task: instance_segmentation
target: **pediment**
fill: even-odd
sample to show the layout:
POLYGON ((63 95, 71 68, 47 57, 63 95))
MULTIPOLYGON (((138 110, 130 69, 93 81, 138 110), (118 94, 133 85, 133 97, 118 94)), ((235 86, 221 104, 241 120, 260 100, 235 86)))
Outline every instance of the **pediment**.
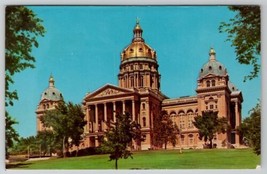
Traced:
POLYGON ((131 94, 135 91, 133 90, 122 88, 108 84, 98 89, 92 93, 88 94, 85 98, 85 100, 99 98, 114 96, 119 95, 124 95, 131 94))
POLYGON ((216 77, 216 75, 210 73, 205 76, 203 77, 206 78, 216 77))

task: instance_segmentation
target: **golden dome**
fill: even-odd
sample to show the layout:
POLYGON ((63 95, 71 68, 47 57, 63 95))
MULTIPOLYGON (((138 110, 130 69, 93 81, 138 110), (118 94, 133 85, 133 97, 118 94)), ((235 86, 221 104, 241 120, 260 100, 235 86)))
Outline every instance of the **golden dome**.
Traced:
POLYGON ((130 58, 145 58, 156 59, 156 51, 155 51, 148 45, 147 45, 142 37, 142 33, 143 31, 140 25, 138 20, 133 30, 134 36, 132 40, 132 43, 129 45, 122 51, 121 56, 121 60, 123 61, 130 58))

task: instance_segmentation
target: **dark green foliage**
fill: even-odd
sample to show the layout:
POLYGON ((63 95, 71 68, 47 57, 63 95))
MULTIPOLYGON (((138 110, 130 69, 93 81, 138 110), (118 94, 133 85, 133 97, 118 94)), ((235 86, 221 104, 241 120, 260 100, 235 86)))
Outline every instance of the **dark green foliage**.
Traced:
POLYGON ((70 157, 83 156, 94 155, 99 154, 103 154, 103 152, 100 147, 90 147, 81 149, 78 151, 75 150, 75 151, 70 152, 70 157))
POLYGON ((164 148, 167 149, 167 146, 168 142, 172 143, 173 146, 175 146, 177 142, 177 136, 180 132, 178 127, 171 119, 167 112, 167 111, 163 110, 159 115, 159 116, 154 118, 153 135, 153 139, 154 145, 158 147, 162 147, 164 144, 164 148))
POLYGON ((33 156, 40 156, 40 144, 36 136, 31 136, 24 138, 22 137, 20 138, 18 143, 12 149, 11 153, 16 154, 23 154, 28 157, 28 155, 33 156))
POLYGON ((227 33, 229 38, 226 40, 232 42, 232 46, 235 47, 235 51, 237 56, 236 60, 237 59, 239 63, 249 65, 249 64, 253 66, 253 70, 251 71, 249 75, 245 76, 244 81, 248 79, 250 80, 258 76, 260 68, 260 62, 259 58, 261 51, 261 15, 260 6, 256 6, 250 5, 251 6, 244 5, 239 6, 229 6, 229 9, 237 13, 234 18, 230 19, 229 23, 222 22, 219 27, 219 31, 227 33))
POLYGON ((247 141, 248 145, 253 148, 254 152, 258 155, 262 154, 261 153, 261 106, 259 102, 250 112, 250 116, 244 119, 238 129, 242 136, 243 136, 243 140, 247 141))
POLYGON ((44 126, 49 128, 50 126, 53 130, 53 131, 55 138, 55 142, 57 142, 58 150, 65 149, 61 151, 64 151, 73 145, 74 145, 78 146, 82 137, 82 135, 84 131, 84 126, 86 125, 86 121, 84 119, 85 116, 82 109, 80 105, 74 104, 70 103, 72 102, 67 103, 61 102, 56 108, 55 110, 50 110, 45 113, 40 119, 44 126), (58 145, 62 144, 62 146, 61 147, 58 145))
POLYGON ((101 145, 102 152, 110 154, 109 157, 110 161, 115 159, 115 169, 118 169, 118 160, 121 158, 127 159, 129 157, 133 158, 132 157, 132 153, 128 150, 130 145, 134 139, 139 139, 141 142, 141 136, 140 125, 135 122, 131 122, 131 118, 129 113, 125 113, 127 114, 117 114, 116 117, 116 121, 106 134, 101 145))
POLYGON ((31 157, 36 156, 51 156, 51 153, 55 153, 56 142, 55 141, 53 132, 50 130, 46 130, 44 131, 38 132, 37 136, 30 136, 25 138, 21 137, 19 140, 19 142, 15 144, 11 151, 12 154, 23 154, 26 156, 30 155, 31 157))
POLYGON ((19 135, 13 127, 15 123, 16 124, 18 123, 13 119, 12 118, 8 113, 9 112, 5 112, 5 138, 6 154, 6 158, 8 158, 8 149, 12 147, 13 146, 15 141, 19 141, 19 135))
POLYGON ((225 117, 218 118, 218 112, 208 111, 202 111, 202 115, 199 115, 194 118, 195 120, 193 123, 196 128, 198 128, 199 135, 199 139, 202 140, 204 140, 205 144, 208 141, 210 141, 209 147, 212 148, 213 144, 212 143, 213 138, 216 133, 225 133, 229 127, 227 120, 225 117))
POLYGON ((36 135, 37 142, 41 147, 40 146, 42 153, 42 155, 46 155, 51 156, 52 153, 56 153, 56 149, 58 148, 57 142, 55 140, 55 136, 53 131, 51 130, 46 130, 42 131, 38 131, 37 136, 36 135))
POLYGON ((42 20, 37 17, 36 16, 33 11, 23 6, 6 6, 6 29, 5 38, 6 36, 5 45, 5 56, 6 60, 5 75, 5 106, 13 105, 13 100, 18 100, 18 95, 16 90, 12 91, 9 90, 10 84, 14 83, 12 76, 16 73, 20 72, 27 68, 34 68, 35 58, 31 54, 33 46, 38 48, 37 36, 44 36, 45 30, 41 24, 42 20))

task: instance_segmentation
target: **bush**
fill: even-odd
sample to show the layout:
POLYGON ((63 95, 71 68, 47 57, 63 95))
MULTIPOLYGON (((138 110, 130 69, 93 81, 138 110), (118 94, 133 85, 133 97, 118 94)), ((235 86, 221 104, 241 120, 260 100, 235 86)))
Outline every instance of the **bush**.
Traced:
POLYGON ((89 148, 80 149, 78 152, 78 154, 76 150, 71 152, 70 151, 70 155, 69 153, 70 157, 75 157, 77 153, 77 156, 84 156, 93 155, 100 154, 104 154, 100 149, 100 147, 87 147, 89 148))

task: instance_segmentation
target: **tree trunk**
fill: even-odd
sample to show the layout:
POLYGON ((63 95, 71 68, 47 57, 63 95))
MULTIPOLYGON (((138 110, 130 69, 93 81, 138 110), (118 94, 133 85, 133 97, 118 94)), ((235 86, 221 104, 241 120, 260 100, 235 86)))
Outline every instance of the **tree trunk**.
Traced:
POLYGON ((75 146, 77 147, 76 156, 77 158, 79 150, 79 146, 75 146))
POLYGON ((65 157, 65 135, 63 138, 63 147, 62 152, 63 154, 62 153, 64 159, 65 157))
POLYGON ((212 139, 210 139, 210 149, 212 149, 213 148, 212 139))
POLYGON ((117 171, 118 167, 118 159, 115 159, 115 168, 117 171))

